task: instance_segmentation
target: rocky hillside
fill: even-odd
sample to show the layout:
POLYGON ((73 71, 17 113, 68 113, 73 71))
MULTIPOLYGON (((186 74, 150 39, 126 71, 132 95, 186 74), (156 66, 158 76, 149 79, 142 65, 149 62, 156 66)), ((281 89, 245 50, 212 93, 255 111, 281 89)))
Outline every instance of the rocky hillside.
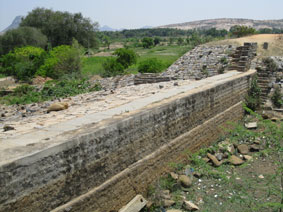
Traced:
POLYGON ((158 27, 159 28, 174 28, 186 30, 193 29, 211 29, 209 28, 224 29, 229 30, 232 26, 237 25, 243 25, 251 27, 258 29, 263 28, 278 28, 283 29, 283 19, 277 20, 262 20, 242 19, 238 19, 224 18, 222 19, 213 19, 197 21, 183 23, 166 25, 158 27))
POLYGON ((2 33, 3 33, 11 29, 15 29, 18 28, 22 20, 22 17, 24 16, 16 16, 11 25, 10 25, 1 32, 2 33))

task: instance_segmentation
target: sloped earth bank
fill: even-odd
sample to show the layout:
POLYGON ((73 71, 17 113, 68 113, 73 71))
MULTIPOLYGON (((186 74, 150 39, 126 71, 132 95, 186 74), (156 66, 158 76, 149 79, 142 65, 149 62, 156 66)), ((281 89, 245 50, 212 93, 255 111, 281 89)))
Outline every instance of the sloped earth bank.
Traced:
POLYGON ((150 207, 143 210, 146 211, 173 211, 174 208, 176 212, 197 210, 203 212, 241 212, 257 211, 262 212, 278 212, 283 210, 282 172, 283 146, 283 121, 274 123, 269 120, 260 120, 257 129, 246 129, 243 124, 235 125, 235 129, 227 137, 219 139, 218 143, 195 154, 186 153, 189 159, 182 164, 170 164, 174 171, 162 177, 154 184, 149 187, 148 192, 148 199, 152 201, 150 207), (188 201, 195 204, 196 208, 188 209, 188 201), (234 165, 236 162, 236 156, 240 164, 234 165), (214 155, 217 160, 213 162, 207 156, 215 160, 214 155))

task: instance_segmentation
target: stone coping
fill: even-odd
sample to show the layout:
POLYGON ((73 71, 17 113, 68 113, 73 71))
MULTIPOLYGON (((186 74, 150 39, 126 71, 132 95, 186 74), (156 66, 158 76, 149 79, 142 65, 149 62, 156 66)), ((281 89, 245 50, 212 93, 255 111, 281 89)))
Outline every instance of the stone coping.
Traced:
POLYGON ((0 140, 0 172, 2 167, 13 162, 24 165, 31 163, 40 158, 59 152, 73 143, 69 142, 75 134, 79 134, 81 129, 85 128, 86 129, 95 127, 99 128, 102 121, 108 121, 104 125, 110 124, 113 118, 121 116, 123 114, 130 114, 133 112, 141 111, 141 109, 154 103, 160 102, 169 98, 178 99, 180 95, 184 94, 189 95, 229 81, 256 73, 256 70, 250 70, 243 73, 235 71, 230 71, 226 73, 194 82, 191 84, 182 86, 178 86, 168 90, 166 93, 157 93, 151 96, 132 101, 132 102, 101 112, 90 114, 60 123, 41 129, 39 129, 31 133, 28 133, 3 140, 0 140))

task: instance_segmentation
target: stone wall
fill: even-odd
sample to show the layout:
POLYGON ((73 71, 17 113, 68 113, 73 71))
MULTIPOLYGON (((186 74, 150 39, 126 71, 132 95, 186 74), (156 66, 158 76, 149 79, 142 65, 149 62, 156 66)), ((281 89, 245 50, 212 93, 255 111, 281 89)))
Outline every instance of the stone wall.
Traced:
POLYGON ((163 73, 162 72, 162 76, 173 77, 179 79, 195 79, 199 80, 208 77, 213 76, 218 74, 218 70, 225 66, 221 61, 222 57, 226 59, 228 63, 232 60, 231 54, 234 53, 236 47, 231 45, 226 45, 212 46, 202 45, 198 46, 191 51, 185 54, 172 65, 168 69, 168 70, 163 73))
POLYGON ((154 180, 167 169, 168 162, 182 160, 184 151, 187 150, 194 151, 203 145, 207 145, 219 136, 228 121, 237 121, 243 116, 241 102, 247 91, 250 78, 255 72, 251 71, 225 79, 220 82, 201 88, 196 88, 186 92, 146 107, 142 110, 129 113, 122 116, 103 121, 93 126, 91 125, 64 136, 65 142, 26 157, 0 166, 0 212, 14 211, 25 212, 31 211, 35 212, 52 211, 86 211, 106 212, 119 209, 122 205, 126 203, 138 193, 145 193, 149 183, 154 180))

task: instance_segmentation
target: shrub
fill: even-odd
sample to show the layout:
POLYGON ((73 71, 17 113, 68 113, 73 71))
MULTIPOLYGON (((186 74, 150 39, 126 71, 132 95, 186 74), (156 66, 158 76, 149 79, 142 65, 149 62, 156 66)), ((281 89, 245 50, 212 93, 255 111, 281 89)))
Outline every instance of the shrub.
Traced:
POLYGON ((161 60, 160 62, 159 60, 155 58, 150 58, 152 59, 148 59, 140 63, 138 67, 138 72, 143 73, 157 73, 162 71, 163 64, 162 66, 161 60))
POLYGON ((49 55, 45 61, 44 65, 41 66, 37 73, 39 75, 46 77, 50 77, 54 79, 58 79, 62 77, 67 74, 74 74, 74 73, 79 75, 81 70, 81 62, 79 49, 75 48, 71 46, 63 45, 56 47, 52 50, 49 53, 49 55))
POLYGON ((250 87, 248 91, 248 95, 245 97, 245 101, 248 108, 252 109, 254 111, 260 106, 261 100, 260 98, 261 90, 257 83, 257 77, 254 77, 251 82, 251 83, 250 87))
POLYGON ((104 68, 105 72, 103 75, 103 77, 110 77, 123 74, 125 68, 124 67, 121 63, 117 62, 118 61, 114 58, 108 58, 110 59, 106 59, 108 60, 102 64, 103 68, 104 68))
POLYGON ((154 46, 154 42, 152 38, 146 37, 142 39, 142 44, 144 48, 150 48, 154 46))
POLYGON ((278 66, 274 61, 272 58, 268 57, 263 59, 263 63, 265 64, 268 71, 275 72, 278 70, 278 66))
POLYGON ((41 33, 38 29, 31 27, 19 27, 19 28, 7 31, 4 35, 0 36, 0 47, 1 45, 0 51, 0 55, 3 55, 8 53, 17 47, 30 46, 45 48, 47 44, 47 37, 41 33))
POLYGON ((135 64, 137 60, 137 56, 135 52, 134 51, 130 49, 121 48, 116 50, 115 49, 114 55, 118 56, 117 57, 117 59, 116 59, 118 63, 122 64, 122 65, 125 69, 129 67, 130 65, 135 64))
POLYGON ((282 96, 281 90, 279 86, 278 85, 275 89, 275 90, 271 98, 272 102, 275 106, 279 108, 283 105, 282 96))
POLYGON ((46 58, 46 52, 42 49, 38 47, 27 46, 25 47, 17 48, 12 52, 10 52, 2 57, 0 62, 2 65, 2 67, 0 71, 1 73, 10 76, 15 76, 15 78, 19 80, 28 81, 33 77, 40 66, 44 63, 44 59, 46 58))
POLYGON ((83 93, 101 90, 101 86, 98 84, 91 85, 86 79, 65 79, 60 81, 54 80, 46 82, 44 86, 41 90, 37 90, 35 87, 28 85, 23 85, 15 88, 13 93, 0 98, 0 103, 9 104, 29 104, 35 102, 40 102, 52 99, 58 98, 62 98, 77 95, 83 93))

